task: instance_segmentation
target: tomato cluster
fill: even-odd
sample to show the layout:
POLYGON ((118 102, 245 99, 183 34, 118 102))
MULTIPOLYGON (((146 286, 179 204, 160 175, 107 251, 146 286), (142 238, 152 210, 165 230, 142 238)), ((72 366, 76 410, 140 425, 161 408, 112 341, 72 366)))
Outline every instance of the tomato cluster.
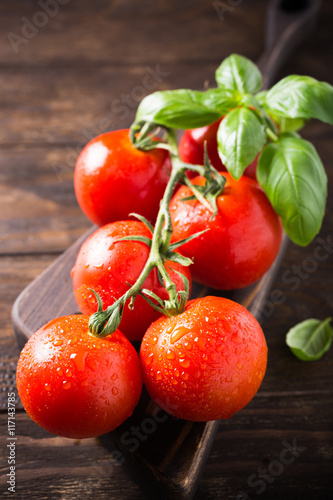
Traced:
MULTIPOLYGON (((190 188, 181 185, 170 202, 169 209, 173 231, 169 250, 161 247, 161 267, 154 267, 146 276, 140 292, 114 310, 108 319, 121 318, 118 330, 102 339, 90 333, 89 316, 106 312, 118 303, 144 273, 151 251, 154 228, 148 221, 155 223, 159 204, 170 174, 171 159, 168 150, 155 148, 144 153, 131 144, 128 130, 120 130, 97 137, 84 148, 78 160, 74 178, 76 195, 81 208, 91 220, 101 226, 83 243, 72 271, 74 293, 82 314, 55 319, 35 333, 22 351, 17 368, 17 387, 25 409, 36 422, 50 432, 69 437, 82 438, 108 432, 127 419, 139 401, 143 380, 152 398, 176 417, 197 421, 228 418, 247 404, 258 390, 265 373, 267 358, 267 347, 263 333, 256 319, 242 306, 226 299, 210 296, 189 301, 177 315, 174 311, 164 317, 157 305, 172 303, 166 281, 171 281, 175 285, 174 297, 175 303, 191 285, 191 278, 210 287, 232 289, 247 286, 260 278, 272 263, 278 251, 281 239, 281 223, 256 180, 243 176, 237 183, 227 172, 224 190, 217 198, 217 213, 214 217, 208 208, 192 197, 190 188), (180 245, 178 255, 174 254, 175 243, 207 229, 203 234, 180 245), (131 341, 142 341, 139 356, 131 341), (139 221, 129 219, 133 211, 143 215, 139 221), (188 257, 194 261, 193 266, 187 267, 188 257), (96 308, 102 301, 104 309, 96 308)), ((181 156, 188 162, 203 164, 203 141, 207 141, 209 157, 219 170, 224 169, 217 154, 216 123, 202 131, 187 131, 180 145, 181 156)), ((204 185, 205 178, 192 179, 195 186, 204 185)))

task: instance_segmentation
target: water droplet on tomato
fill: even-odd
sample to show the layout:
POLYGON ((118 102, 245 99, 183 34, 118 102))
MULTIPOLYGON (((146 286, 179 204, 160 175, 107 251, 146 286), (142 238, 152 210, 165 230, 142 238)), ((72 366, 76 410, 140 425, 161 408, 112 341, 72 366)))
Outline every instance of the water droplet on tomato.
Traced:
POLYGON ((118 375, 115 371, 111 377, 111 380, 114 381, 117 379, 118 379, 118 375))
POLYGON ((182 326, 180 326, 173 331, 171 335, 170 342, 173 344, 181 338, 186 334, 190 332, 191 331, 187 328, 182 326))
POLYGON ((182 380, 187 380, 189 377, 188 373, 184 372, 182 372, 180 376, 182 380))
POLYGON ((233 381, 233 379, 231 375, 229 375, 225 378, 225 382, 228 383, 232 383, 233 381))
POLYGON ((190 342, 185 342, 184 345, 185 349, 188 350, 188 351, 192 349, 192 343, 190 342))
POLYGON ((190 366, 190 361, 187 359, 180 359, 179 361, 180 365, 184 368, 186 368, 190 366))
POLYGON ((114 386, 112 389, 112 394, 115 396, 117 396, 119 392, 118 388, 114 386))
POLYGON ((162 375, 161 371, 158 371, 156 374, 156 378, 157 380, 161 380, 162 379, 162 375))
POLYGON ((212 361, 216 361, 217 357, 217 356, 216 352, 211 352, 210 355, 210 357, 212 361))
POLYGON ((102 264, 98 264, 94 266, 94 268, 99 269, 103 269, 104 267, 104 263, 100 263, 102 264))
POLYGON ((89 368, 93 371, 96 371, 97 368, 97 364, 95 359, 91 357, 88 358, 86 363, 89 368))
POLYGON ((152 338, 152 343, 155 344, 158 342, 158 337, 156 336, 152 338))
POLYGON ((45 389, 48 391, 51 391, 51 387, 50 384, 46 383, 45 385, 45 389))
POLYGON ((218 318, 217 318, 214 316, 210 316, 208 320, 209 324, 211 325, 216 324, 218 318))
POLYGON ((71 387, 71 382, 69 381, 63 381, 63 388, 67 390, 68 389, 71 387))
POLYGON ((63 340, 59 339, 58 339, 54 341, 53 344, 55 346, 62 346, 63 344, 63 340))
POLYGON ((63 371, 59 366, 56 370, 57 374, 60 376, 64 375, 63 374, 63 371))
POLYGON ((66 376, 71 377, 72 375, 72 371, 69 369, 67 369, 66 372, 66 376))
POLYGON ((68 345, 72 346, 76 344, 77 342, 77 338, 75 337, 73 337, 69 339, 68 344, 68 345))
POLYGON ((154 355, 152 354, 154 353, 150 353, 146 359, 146 365, 148 365, 148 366, 152 363, 154 355))
POLYGON ((177 377, 179 377, 180 374, 178 369, 175 369, 174 371, 174 375, 177 377))
POLYGON ((175 353, 169 349, 168 350, 166 354, 166 358, 171 360, 175 358, 175 353))
POLYGON ((71 359, 73 359, 75 365, 78 371, 83 371, 85 367, 85 361, 87 354, 87 352, 81 352, 77 353, 72 353, 70 356, 71 359))

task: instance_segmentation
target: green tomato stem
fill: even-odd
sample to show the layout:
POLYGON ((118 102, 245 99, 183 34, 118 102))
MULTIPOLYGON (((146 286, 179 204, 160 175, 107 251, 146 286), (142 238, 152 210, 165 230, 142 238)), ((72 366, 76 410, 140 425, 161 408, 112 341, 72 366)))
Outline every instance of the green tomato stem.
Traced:
POLYGON ((172 234, 172 226, 169 209, 169 206, 175 187, 184 176, 187 166, 179 160, 177 144, 175 134, 173 130, 169 130, 169 140, 168 140, 172 166, 171 174, 161 201, 153 235, 150 253, 145 265, 140 275, 134 285, 130 287, 128 291, 104 311, 99 310, 91 316, 89 323, 89 330, 91 334, 100 337, 104 337, 114 332, 120 323, 123 309, 127 300, 131 299, 133 304, 133 300, 140 292, 144 285, 144 283, 152 270, 156 267, 161 275, 166 289, 169 295, 169 299, 166 303, 166 313, 171 315, 181 313, 184 307, 184 301, 179 300, 176 286, 170 277, 164 265, 164 256, 169 248, 172 234), (119 310, 119 319, 118 324, 109 321, 115 310, 119 310))

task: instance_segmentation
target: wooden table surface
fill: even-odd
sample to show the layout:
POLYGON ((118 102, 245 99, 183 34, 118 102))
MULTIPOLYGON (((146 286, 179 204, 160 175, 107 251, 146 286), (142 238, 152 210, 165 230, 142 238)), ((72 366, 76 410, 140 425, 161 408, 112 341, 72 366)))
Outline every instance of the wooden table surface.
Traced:
MULTIPOLYGON (((257 61, 263 47, 266 2, 245 0, 220 2, 202 1, 157 0, 153 2, 129 0, 66 0, 49 2, 49 14, 41 15, 42 9, 34 1, 8 0, 0 3, 0 120, 0 276, 1 470, 0 497, 23 499, 147 499, 144 487, 133 480, 124 464, 119 465, 97 439, 77 441, 56 437, 39 428, 26 414, 18 400, 16 406, 16 494, 8 492, 7 394, 15 390, 15 368, 19 353, 11 325, 11 308, 18 294, 91 225, 79 209, 73 191, 73 170, 78 153, 90 138, 107 130, 130 126, 138 103, 144 95, 158 89, 187 87, 201 89, 206 81, 213 82, 215 69, 223 58, 235 51, 257 61)), ((333 200, 330 196, 321 233, 306 249, 290 244, 273 288, 281 292, 271 296, 263 311, 263 325, 269 349, 268 371, 259 392, 252 402, 229 421, 222 421, 195 498, 200 499, 332 499, 333 455, 332 424, 333 393, 332 388, 332 350, 316 363, 301 363, 290 353, 285 343, 286 331, 296 323, 310 317, 322 319, 333 315, 333 200)), ((284 66, 280 77, 291 73, 304 74, 333 83, 333 3, 323 0, 316 28, 284 66)), ((333 128, 318 122, 310 122, 304 131, 303 136, 314 143, 327 170, 331 195, 333 191, 333 128)))

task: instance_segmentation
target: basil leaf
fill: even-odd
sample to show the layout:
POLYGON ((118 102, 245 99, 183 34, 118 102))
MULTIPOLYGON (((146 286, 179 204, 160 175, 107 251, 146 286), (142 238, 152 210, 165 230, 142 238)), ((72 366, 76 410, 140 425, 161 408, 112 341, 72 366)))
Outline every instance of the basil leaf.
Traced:
POLYGON ((254 160, 256 156, 261 150, 266 141, 265 129, 256 113, 245 107, 240 107, 230 111, 221 122, 217 134, 218 148, 219 154, 223 163, 234 178, 239 179, 248 165, 254 160))
POLYGON ((204 92, 185 89, 160 91, 150 94, 142 100, 137 110, 136 119, 137 122, 142 121, 152 122, 162 126, 172 128, 187 129, 200 127, 208 125, 218 120, 223 115, 238 104, 239 100, 239 96, 234 92, 217 89, 212 89, 204 92))
POLYGON ((330 325, 331 318, 328 318, 322 321, 315 319, 309 319, 302 322, 290 329, 286 337, 286 342, 295 356, 304 361, 309 361, 316 360, 322 357, 325 352, 328 351, 331 345, 333 336, 333 331, 330 325))
POLYGON ((327 179, 323 165, 315 149, 311 143, 289 133, 281 136, 277 142, 266 145, 259 158, 257 170, 257 180, 266 193, 275 211, 281 218, 285 231, 294 242, 302 246, 308 245, 319 231, 324 216, 327 192, 327 179))
POLYGON ((273 114, 277 114, 289 118, 298 118, 309 119, 314 118, 328 123, 333 124, 333 87, 325 82, 321 82, 311 77, 307 76, 290 75, 279 82, 268 91, 266 95, 266 106, 273 114))
POLYGON ((246 58, 237 54, 233 54, 225 59, 217 69, 215 74, 217 83, 220 87, 232 90, 236 90, 242 94, 245 93, 254 93, 260 90, 262 86, 262 76, 257 66, 253 62, 246 58))
POLYGON ((302 118, 289 118, 276 115, 272 115, 272 118, 277 125, 279 129, 280 133, 292 132, 296 132, 304 127, 306 123, 306 120, 302 118))

